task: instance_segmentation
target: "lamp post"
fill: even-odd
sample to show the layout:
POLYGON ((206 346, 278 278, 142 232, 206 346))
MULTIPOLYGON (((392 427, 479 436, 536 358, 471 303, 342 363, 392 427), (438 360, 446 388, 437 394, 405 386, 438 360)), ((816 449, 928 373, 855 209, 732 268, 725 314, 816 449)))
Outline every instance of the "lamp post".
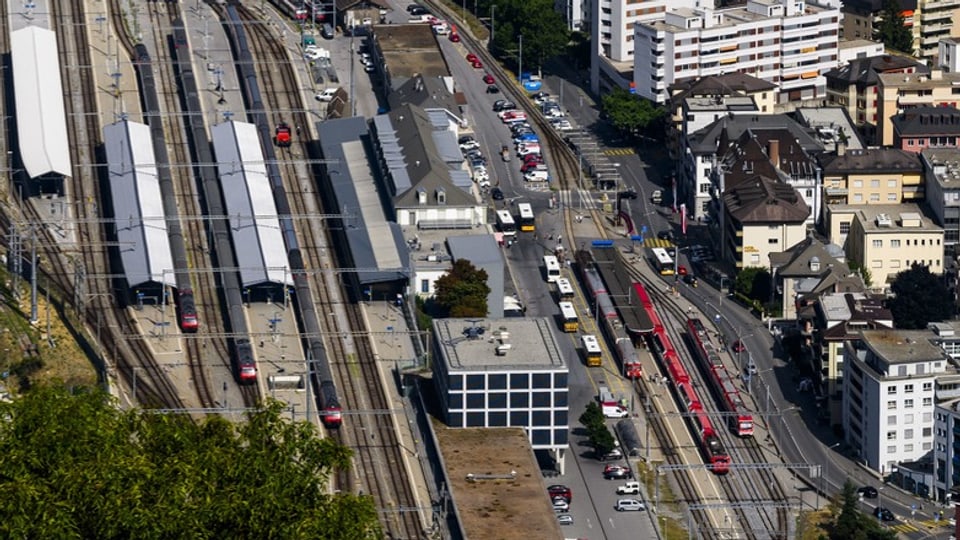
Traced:
POLYGON ((520 34, 519 37, 518 65, 518 80, 522 83, 522 78, 523 74, 522 69, 522 34, 520 34))

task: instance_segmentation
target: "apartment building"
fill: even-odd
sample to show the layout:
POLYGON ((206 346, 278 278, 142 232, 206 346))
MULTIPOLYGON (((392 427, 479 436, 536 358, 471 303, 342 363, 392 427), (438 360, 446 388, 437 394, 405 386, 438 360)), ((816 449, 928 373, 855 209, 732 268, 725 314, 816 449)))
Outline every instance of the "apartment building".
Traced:
POLYGON ((843 346, 843 378, 842 421, 846 442, 852 447, 859 450, 861 460, 867 467, 884 475, 892 472, 898 463, 918 460, 933 449, 933 420, 936 377, 946 372, 948 365, 946 354, 929 340, 930 331, 876 330, 863 330, 859 340, 847 340, 843 346))
MULTIPOLYGON (((897 149, 887 148, 872 148, 856 150, 841 150, 837 154, 820 156, 823 173, 824 209, 831 205, 896 204, 903 202, 915 202, 923 199, 923 167, 917 154, 897 149)), ((835 231, 828 225, 831 240, 843 246, 843 237, 839 235, 834 236, 835 231)))
POLYGON ((913 59, 905 56, 885 54, 853 59, 847 64, 825 73, 827 102, 844 107, 857 126, 869 140, 875 140, 878 117, 878 75, 894 73, 907 74, 930 72, 927 67, 913 59))
POLYGON ((955 107, 960 103, 960 73, 946 73, 939 69, 932 69, 929 74, 917 74, 895 73, 878 75, 878 89, 879 99, 877 103, 878 143, 882 146, 893 146, 894 134, 892 118, 910 108, 924 106, 940 106, 947 105, 955 107))
POLYGON ((856 38, 850 39, 844 37, 841 25, 841 37, 838 44, 838 57, 839 65, 843 66, 857 58, 863 58, 884 55, 886 51, 883 43, 873 41, 869 39, 860 39, 856 38))
MULTIPOLYGON (((842 7, 843 17, 843 23, 841 29, 841 36, 846 39, 873 39, 875 31, 881 20, 885 0, 845 0, 842 7)), ((897 0, 901 10, 900 14, 904 19, 905 26, 913 28, 914 13, 917 8, 918 0, 897 0)))
MULTIPOLYGON (((595 48, 591 57, 591 90, 595 93, 616 87, 626 88, 631 81, 630 73, 633 69, 634 53, 634 26, 640 22, 662 20, 668 9, 695 8, 703 0, 593 0, 586 4, 585 10, 589 14, 580 26, 588 25, 592 43, 595 48)), ((575 2, 578 0, 559 0, 567 2, 575 2)))
POLYGON ((634 72, 633 77, 638 95, 663 104, 668 98, 667 88, 678 78, 712 76, 734 71, 748 74, 780 85, 780 103, 825 97, 826 85, 823 73, 837 66, 838 48, 839 4, 831 7, 825 0, 819 4, 797 0, 747 0, 745 6, 716 10, 708 8, 682 8, 668 11, 662 20, 635 24, 634 72))
POLYGON ((907 270, 914 264, 927 265, 933 274, 942 274, 944 249, 943 242, 944 230, 923 214, 918 204, 903 204, 898 205, 863 205, 856 208, 846 241, 845 249, 850 261, 856 263, 870 272, 872 279, 872 287, 878 290, 886 290, 899 272, 907 270))
POLYGON ((781 297, 781 311, 783 319, 795 319, 805 306, 809 306, 822 295, 834 291, 863 291, 864 287, 858 275, 851 272, 845 261, 845 255, 841 247, 833 244, 824 244, 813 235, 808 235, 805 239, 782 252, 770 253, 770 267, 776 289, 781 297))
POLYGON ((915 12, 913 29, 915 53, 919 58, 928 60, 934 65, 939 64, 939 42, 943 39, 954 37, 958 35, 954 28, 953 18, 960 7, 960 0, 917 0, 917 11, 915 12))
POLYGON ((957 246, 960 241, 960 149, 954 148, 927 148, 922 151, 920 155, 923 165, 925 193, 927 206, 931 211, 934 222, 944 229, 944 245, 946 252, 956 254, 957 246))
POLYGON ((919 152, 925 148, 957 147, 960 136, 960 110, 953 106, 921 106, 908 109, 894 116, 891 120, 893 128, 893 146, 911 152, 919 152))
POLYGON ((734 264, 737 268, 756 267, 766 267, 769 263, 771 253, 778 252, 801 241, 806 235, 806 221, 810 210, 795 189, 789 185, 767 177, 757 175, 724 192, 721 200, 723 216, 719 224, 721 253, 723 259, 734 264))

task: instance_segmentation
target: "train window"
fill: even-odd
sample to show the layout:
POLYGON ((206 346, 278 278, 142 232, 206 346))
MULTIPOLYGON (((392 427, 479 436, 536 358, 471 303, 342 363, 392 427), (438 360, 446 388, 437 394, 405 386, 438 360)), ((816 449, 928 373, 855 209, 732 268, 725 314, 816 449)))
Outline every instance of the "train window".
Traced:
POLYGON ((529 389, 529 374, 519 374, 515 373, 510 375, 510 389, 529 389))
POLYGON ((544 389, 551 388, 551 374, 547 373, 533 373, 533 389, 544 389))
POLYGON ((488 412, 488 427, 507 427, 507 412, 488 412))
POLYGON ((510 402, 511 408, 524 408, 529 406, 529 394, 526 392, 511 392, 510 397, 510 402))
POLYGON ((499 390, 506 389, 507 375, 505 374, 490 374, 488 377, 488 389, 492 389, 499 390))
POLYGON ((485 412, 468 412, 465 427, 485 427, 485 412))
POLYGON ((487 407, 491 409, 499 409, 506 408, 507 404, 507 397, 506 393, 502 392, 495 392, 488 394, 487 402, 488 401, 487 407))
POLYGON ((485 375, 467 375, 467 390, 481 390, 485 388, 485 375))
POLYGON ((510 425, 513 426, 524 426, 524 427, 529 425, 529 413, 526 411, 510 411, 510 425))

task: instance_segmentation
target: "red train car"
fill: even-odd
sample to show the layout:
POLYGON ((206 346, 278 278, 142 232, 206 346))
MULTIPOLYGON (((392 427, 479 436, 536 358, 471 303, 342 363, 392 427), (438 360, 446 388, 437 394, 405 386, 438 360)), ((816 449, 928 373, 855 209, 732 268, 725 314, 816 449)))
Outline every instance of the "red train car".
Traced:
POLYGON ((712 342, 708 331, 700 319, 692 318, 687 321, 689 337, 694 347, 695 356, 710 382, 713 390, 724 409, 728 412, 736 414, 729 417, 729 426, 732 432, 741 437, 753 436, 754 430, 754 425, 752 417, 736 386, 735 379, 723 364, 717 348, 712 342))
POLYGON ((650 336, 651 346, 668 375, 678 398, 682 402, 691 426, 694 430, 705 459, 716 475, 728 474, 731 460, 690 380, 689 375, 671 342, 648 294, 642 284, 635 282, 634 287, 636 293, 654 326, 654 330, 650 336))
POLYGON ((183 289, 178 292, 177 299, 178 319, 182 331, 186 333, 197 333, 199 326, 199 322, 197 314, 193 291, 190 289, 183 289))

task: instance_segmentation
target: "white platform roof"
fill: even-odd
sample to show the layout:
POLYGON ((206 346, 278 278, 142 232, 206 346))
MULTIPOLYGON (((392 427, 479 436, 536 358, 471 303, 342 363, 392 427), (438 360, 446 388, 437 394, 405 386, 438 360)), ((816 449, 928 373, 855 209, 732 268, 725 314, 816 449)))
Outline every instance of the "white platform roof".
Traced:
POLYGON ((147 125, 128 121, 122 121, 104 127, 104 141, 117 234, 124 273, 130 289, 148 283, 161 283, 175 287, 174 265, 169 241, 150 129, 147 125))
POLYGON ((229 121, 213 126, 212 137, 227 214, 230 216, 230 228, 239 268, 242 286, 246 287, 267 283, 293 285, 292 275, 289 271, 287 253, 267 172, 262 149, 255 125, 236 121, 229 121))
POLYGON ((29 177, 34 178, 52 174, 71 176, 71 163, 57 45, 55 32, 34 26, 11 32, 11 50, 19 148, 23 163, 29 177))

